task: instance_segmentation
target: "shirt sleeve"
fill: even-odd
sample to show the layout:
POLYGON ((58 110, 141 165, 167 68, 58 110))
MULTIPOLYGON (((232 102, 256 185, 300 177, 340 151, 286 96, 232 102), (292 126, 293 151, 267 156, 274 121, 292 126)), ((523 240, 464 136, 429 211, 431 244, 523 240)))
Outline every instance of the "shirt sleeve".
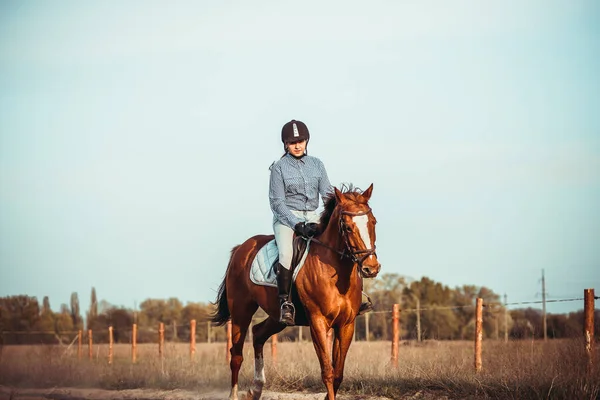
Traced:
POLYGON ((319 192, 322 198, 333 192, 333 188, 329 180, 324 164, 320 161, 319 163, 319 167, 321 171, 321 176, 319 180, 319 192))
POLYGON ((285 188, 283 179, 280 168, 274 165, 271 169, 269 192, 269 197, 271 209, 276 218, 285 225, 293 229, 297 223, 302 222, 300 218, 296 217, 289 209, 285 203, 285 188))

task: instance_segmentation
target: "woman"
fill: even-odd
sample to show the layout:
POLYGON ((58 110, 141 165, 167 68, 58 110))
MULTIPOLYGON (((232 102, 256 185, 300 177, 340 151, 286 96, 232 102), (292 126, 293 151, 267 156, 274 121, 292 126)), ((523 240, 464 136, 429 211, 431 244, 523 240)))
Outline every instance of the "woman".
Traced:
MULTIPOLYGON (((306 237, 316 236, 319 217, 315 211, 319 204, 319 195, 323 198, 333 189, 328 178, 324 165, 319 159, 308 155, 306 150, 310 135, 307 127, 302 121, 292 120, 283 126, 281 133, 281 139, 284 145, 285 154, 271 166, 269 194, 270 205, 274 215, 273 227, 279 254, 279 262, 277 266, 277 275, 278 295, 281 305, 280 322, 289 325, 294 325, 294 305, 288 301, 292 280, 291 262, 293 250, 293 241, 294 233, 306 237)), ((368 311, 369 306, 361 305, 361 313, 368 311)))

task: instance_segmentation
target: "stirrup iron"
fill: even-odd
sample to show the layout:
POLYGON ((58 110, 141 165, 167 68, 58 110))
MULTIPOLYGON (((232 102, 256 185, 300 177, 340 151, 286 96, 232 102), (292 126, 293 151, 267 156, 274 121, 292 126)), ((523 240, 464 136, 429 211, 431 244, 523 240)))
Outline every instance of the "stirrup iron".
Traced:
POLYGON ((292 326, 295 325, 295 308, 294 304, 290 301, 283 301, 280 307, 280 318, 279 322, 284 324, 288 326, 292 326), (288 313, 291 314, 291 317, 289 316, 284 319, 284 307, 288 313))

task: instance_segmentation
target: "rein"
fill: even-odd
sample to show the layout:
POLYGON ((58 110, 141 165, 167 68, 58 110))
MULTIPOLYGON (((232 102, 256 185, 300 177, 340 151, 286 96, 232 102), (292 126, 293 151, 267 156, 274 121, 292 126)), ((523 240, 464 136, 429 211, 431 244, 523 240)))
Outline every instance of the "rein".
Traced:
POLYGON ((357 249, 350 245, 348 235, 347 225, 342 217, 343 215, 354 216, 359 216, 366 215, 372 212, 371 207, 366 211, 357 212, 343 211, 345 210, 340 211, 341 215, 339 219, 339 230, 344 240, 345 248, 341 251, 332 247, 313 237, 306 239, 308 242, 312 241, 338 254, 342 258, 350 258, 354 263, 359 265, 359 271, 362 277, 362 265, 365 259, 375 254, 376 246, 370 249, 357 249))

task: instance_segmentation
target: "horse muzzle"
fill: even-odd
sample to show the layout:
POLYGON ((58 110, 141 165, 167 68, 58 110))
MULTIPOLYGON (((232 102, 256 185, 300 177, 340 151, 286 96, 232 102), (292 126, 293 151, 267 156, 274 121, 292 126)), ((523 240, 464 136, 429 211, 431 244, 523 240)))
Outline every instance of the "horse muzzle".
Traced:
POLYGON ((365 278, 375 278, 378 274, 380 270, 381 266, 381 265, 375 257, 375 262, 363 263, 361 264, 360 269, 361 275, 365 278))

